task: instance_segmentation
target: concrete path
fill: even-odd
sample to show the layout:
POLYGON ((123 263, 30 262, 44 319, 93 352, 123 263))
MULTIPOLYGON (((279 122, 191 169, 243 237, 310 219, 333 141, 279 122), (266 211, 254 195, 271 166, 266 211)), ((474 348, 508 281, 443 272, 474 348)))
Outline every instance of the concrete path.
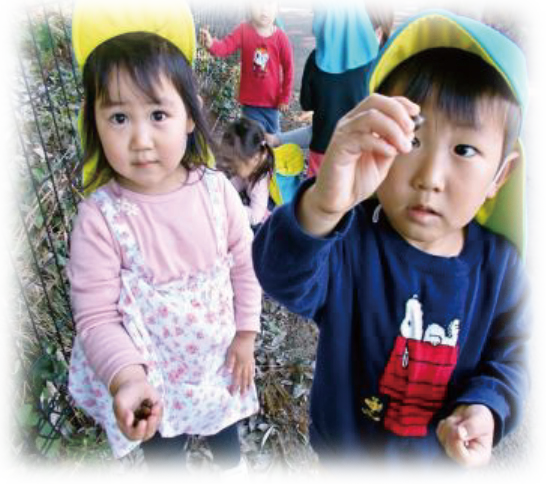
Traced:
MULTIPOLYGON (((464 480, 464 484, 537 484, 546 482, 545 450, 546 446, 546 299, 546 178, 544 125, 546 127, 546 42, 527 46, 531 84, 531 107, 527 123, 527 140, 529 189, 528 193, 529 209, 529 241, 528 268, 534 283, 537 324, 533 341, 534 386, 524 423, 514 435, 507 437, 495 451, 493 463, 485 470, 472 473, 464 480)), ((298 99, 304 62, 315 45, 311 27, 312 23, 311 1, 307 0, 283 0, 282 8, 288 34, 293 45, 296 65, 295 92, 298 99)), ((397 23, 419 11, 420 0, 394 0, 397 23)))

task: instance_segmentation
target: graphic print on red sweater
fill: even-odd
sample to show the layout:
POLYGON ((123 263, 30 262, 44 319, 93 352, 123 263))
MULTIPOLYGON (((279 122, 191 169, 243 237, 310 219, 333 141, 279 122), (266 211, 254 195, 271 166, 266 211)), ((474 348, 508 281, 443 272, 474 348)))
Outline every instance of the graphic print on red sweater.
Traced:
POLYGON ((399 436, 421 437, 427 435, 427 426, 434 414, 443 404, 447 390, 447 386, 457 362, 458 352, 458 339, 460 323, 458 319, 451 321, 446 330, 438 324, 430 323, 423 334, 423 314, 419 299, 415 296, 406 302, 406 313, 400 328, 401 335, 396 338, 395 345, 380 381, 379 390, 382 395, 387 395, 390 400, 384 419, 384 427, 399 436))
POLYGON ((270 57, 266 45, 259 47, 254 51, 253 60, 253 68, 254 74, 263 77, 267 74, 267 65, 270 57))

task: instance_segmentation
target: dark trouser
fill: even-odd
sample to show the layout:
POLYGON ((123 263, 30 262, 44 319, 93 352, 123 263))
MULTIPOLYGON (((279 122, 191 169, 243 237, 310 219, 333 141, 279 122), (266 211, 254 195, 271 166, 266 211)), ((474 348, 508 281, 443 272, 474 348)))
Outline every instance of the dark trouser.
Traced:
MULTIPOLYGON (((157 432, 151 439, 141 444, 145 459, 150 467, 154 467, 166 464, 185 464, 186 455, 185 448, 189 436, 185 434, 171 438, 164 438, 157 432)), ((214 462, 222 468, 227 469, 233 468, 239 464, 241 457, 240 446, 237 425, 236 423, 213 435, 207 436, 206 440, 211 450, 214 457, 214 462)))

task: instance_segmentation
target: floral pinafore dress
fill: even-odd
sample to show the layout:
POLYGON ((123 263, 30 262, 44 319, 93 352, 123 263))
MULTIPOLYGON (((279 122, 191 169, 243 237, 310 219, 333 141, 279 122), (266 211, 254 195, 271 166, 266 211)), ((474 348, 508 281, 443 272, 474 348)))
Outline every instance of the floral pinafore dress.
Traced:
MULTIPOLYGON (((119 212, 123 211, 130 216, 138 216, 138 208, 125 199, 113 200, 106 190, 100 189, 92 195, 124 252, 128 267, 121 267, 121 290, 118 308, 122 315, 123 325, 147 363, 148 379, 161 396, 164 409, 159 431, 163 437, 172 437, 182 434, 212 435, 232 424, 257 412, 258 402, 255 385, 242 397, 239 392, 232 396, 228 390, 232 377, 224 368, 226 352, 235 335, 234 304, 230 272, 232 257, 227 251, 227 218, 220 190, 218 175, 207 171, 203 178, 211 200, 210 207, 217 244, 217 259, 207 271, 184 274, 178 279, 165 283, 156 284, 147 268, 133 234, 119 212)), ((115 456, 122 457, 140 444, 126 439, 117 426, 113 410, 113 400, 106 387, 98 378, 85 357, 79 336, 75 337, 69 372, 69 391, 78 405, 104 428, 115 456)))

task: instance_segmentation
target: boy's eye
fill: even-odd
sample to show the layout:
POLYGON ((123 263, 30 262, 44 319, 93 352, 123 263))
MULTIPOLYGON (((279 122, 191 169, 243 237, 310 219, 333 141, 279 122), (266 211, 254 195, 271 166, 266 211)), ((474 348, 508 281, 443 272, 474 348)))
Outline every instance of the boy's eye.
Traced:
POLYGON ((151 116, 154 121, 162 121, 166 119, 167 118, 167 114, 163 111, 154 111, 151 116))
POLYGON ((478 150, 472 146, 463 144, 459 144, 454 148, 454 152, 459 156, 468 158, 473 156, 477 154, 478 150))
POLYGON ((110 118, 111 121, 115 124, 120 124, 120 125, 126 122, 127 118, 127 117, 125 114, 121 113, 114 113, 110 118))
POLYGON ((411 143, 412 145, 412 149, 414 149, 419 148, 421 144, 418 138, 416 137, 414 137, 411 143))

